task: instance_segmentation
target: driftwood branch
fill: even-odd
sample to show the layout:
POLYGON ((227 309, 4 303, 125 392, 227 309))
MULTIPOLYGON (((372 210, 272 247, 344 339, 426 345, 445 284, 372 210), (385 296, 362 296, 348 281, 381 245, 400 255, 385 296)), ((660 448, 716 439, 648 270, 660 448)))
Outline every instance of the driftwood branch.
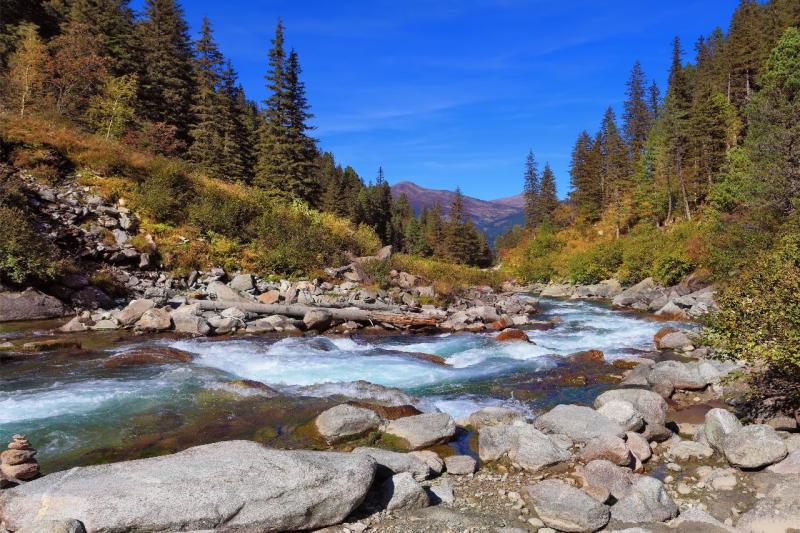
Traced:
POLYGON ((341 321, 370 322, 379 322, 402 326, 436 326, 440 320, 436 317, 419 313, 404 313, 380 310, 375 310, 352 308, 341 308, 323 307, 294 304, 293 305, 252 303, 237 301, 213 300, 193 300, 189 303, 198 304, 201 310, 220 311, 231 307, 235 307, 246 312, 269 315, 282 315, 301 319, 310 311, 324 311, 330 314, 333 319, 341 321))

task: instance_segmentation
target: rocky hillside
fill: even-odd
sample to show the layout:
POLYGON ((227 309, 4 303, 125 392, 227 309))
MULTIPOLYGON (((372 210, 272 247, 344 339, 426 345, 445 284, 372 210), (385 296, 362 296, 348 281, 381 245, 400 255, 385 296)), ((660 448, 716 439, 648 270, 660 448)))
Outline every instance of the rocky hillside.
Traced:
MULTIPOLYGON (((522 194, 511 197, 490 201, 464 196, 464 209, 479 229, 485 233, 490 244, 501 234, 514 225, 522 223, 524 219, 522 194)), ((401 194, 405 194, 415 212, 419 212, 423 207, 431 207, 438 202, 446 215, 455 195, 453 191, 428 189, 410 182, 404 181, 392 186, 392 193, 396 198, 401 194)))

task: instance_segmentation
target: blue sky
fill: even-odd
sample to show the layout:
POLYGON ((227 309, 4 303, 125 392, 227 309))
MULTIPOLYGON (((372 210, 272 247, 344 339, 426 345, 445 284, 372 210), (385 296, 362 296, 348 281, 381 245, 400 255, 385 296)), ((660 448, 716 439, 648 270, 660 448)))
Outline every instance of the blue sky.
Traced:
POLYGON ((548 160, 555 171, 561 197, 568 191, 569 154, 575 139, 583 128, 595 132, 606 106, 613 105, 619 116, 630 66, 639 58, 647 74, 664 87, 673 35, 681 36, 689 60, 697 37, 720 25, 725 29, 738 0, 393 0, 334 1, 326 0, 182 0, 194 36, 203 16, 209 16, 223 52, 231 58, 251 99, 263 99, 266 55, 278 16, 285 21, 287 44, 298 50, 321 148, 333 151, 339 162, 352 165, 365 179, 372 179, 381 164, 390 183, 409 179, 425 187, 451 189, 459 185, 467 195, 490 199, 517 194, 522 188, 522 168, 528 149, 533 149, 541 166, 548 160))

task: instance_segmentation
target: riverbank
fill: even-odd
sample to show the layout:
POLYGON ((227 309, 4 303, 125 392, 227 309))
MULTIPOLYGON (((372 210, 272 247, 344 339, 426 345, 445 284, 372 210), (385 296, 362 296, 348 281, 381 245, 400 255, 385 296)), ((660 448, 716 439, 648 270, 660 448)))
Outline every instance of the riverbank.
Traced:
MULTIPOLYGON (((328 531, 439 531, 446 527, 479 531, 537 531, 547 527, 564 531, 620 530, 633 525, 647 530, 780 531, 797 523, 796 480, 799 443, 794 422, 783 418, 744 426, 728 413, 741 393, 732 377, 737 368, 703 358, 708 353, 681 332, 662 331, 653 341, 661 350, 616 357, 620 384, 608 383, 603 392, 589 391, 583 400, 562 402, 532 413, 511 406, 485 407, 468 416, 455 418, 445 413, 417 414, 396 404, 415 401, 411 395, 395 397, 395 409, 378 409, 372 402, 342 403, 334 398, 307 425, 308 438, 326 440, 335 452, 319 451, 303 456, 251 447, 257 444, 230 442, 159 458, 160 463, 126 462, 76 471, 67 482, 54 473, 0 495, 0 514, 11 532, 33 518, 80 519, 90 532, 132 519, 141 529, 264 527, 269 522, 274 529, 314 528, 345 521, 328 531), (173 509, 134 481, 146 472, 163 479, 181 505, 173 509), (252 470, 260 481, 260 490, 237 492, 221 501, 218 492, 243 485, 235 463, 252 470), (37 494, 45 490, 59 502, 59 494, 76 498, 77 505, 39 507, 37 494), (232 515, 199 507, 213 491, 218 506, 244 510, 232 515), (112 513, 109 499, 86 484, 88 479, 101 480, 115 499, 112 513), (215 482, 209 485, 186 482, 214 476, 215 482), (184 461, 189 456, 216 458, 212 461, 184 461), (124 505, 125 499, 136 496, 138 505, 124 505), (292 494, 290 506, 278 494, 292 494), (325 493, 325 507, 314 503, 325 493), (214 468, 221 468, 232 477, 221 476, 214 468)), ((585 362, 597 358, 588 352, 570 359, 585 362)), ((577 389, 591 390, 591 383, 577 389)))

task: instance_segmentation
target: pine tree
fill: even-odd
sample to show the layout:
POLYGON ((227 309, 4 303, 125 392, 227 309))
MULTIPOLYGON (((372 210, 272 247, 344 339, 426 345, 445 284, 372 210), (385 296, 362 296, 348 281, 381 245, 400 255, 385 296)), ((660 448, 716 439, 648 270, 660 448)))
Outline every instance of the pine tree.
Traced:
POLYGON ((686 175, 686 150, 689 138, 689 121, 691 102, 691 86, 685 70, 682 64, 682 52, 679 39, 675 37, 673 44, 673 50, 671 67, 669 77, 669 86, 663 112, 667 137, 666 142, 666 148, 670 158, 667 187, 668 193, 668 205, 667 220, 671 219, 673 214, 673 196, 672 177, 676 176, 686 218, 691 220, 691 213, 686 175))
POLYGON ((648 105, 649 111, 653 119, 653 123, 660 116, 661 104, 661 98, 660 91, 657 84, 655 80, 652 80, 651 84, 648 91, 648 105))
POLYGON ((174 0, 145 0, 145 19, 138 25, 141 50, 140 103, 143 117, 155 123, 163 123, 176 128, 179 139, 187 139, 193 88, 192 50, 187 26, 181 9, 174 0))
POLYGON ((639 61, 636 61, 631 71, 630 77, 627 83, 627 98, 624 104, 623 130, 633 159, 638 159, 643 152, 649 131, 654 121, 654 117, 646 100, 645 76, 639 61))
POLYGON ((758 87, 757 83, 761 67, 769 51, 764 47, 764 31, 765 27, 760 4, 755 0, 741 0, 733 15, 728 34, 728 42, 727 51, 730 64, 730 99, 741 111, 758 87))
POLYGON ((583 131, 578 138, 572 152, 570 170, 572 192, 570 194, 570 198, 580 214, 591 221, 599 219, 602 211, 603 200, 600 185, 601 173, 599 157, 599 149, 595 148, 595 143, 587 132, 583 131))
POLYGON ((315 167, 316 147, 315 140, 307 134, 313 129, 308 124, 308 120, 314 116, 309 111, 310 107, 305 94, 305 86, 300 77, 301 69, 297 53, 293 49, 288 56, 286 67, 286 81, 289 105, 287 139, 289 146, 290 161, 285 178, 292 195, 302 199, 314 207, 318 202, 319 188, 315 178, 315 167))
POLYGON ((265 101, 264 121, 261 131, 255 180, 258 185, 282 191, 289 196, 302 199, 314 206, 319 201, 318 184, 315 179, 314 161, 316 157, 315 141, 307 134, 311 129, 307 122, 311 117, 303 83, 300 78, 301 70, 296 52, 291 51, 287 58, 284 46, 283 25, 279 19, 269 55, 269 69, 266 78, 270 95, 265 101))
POLYGON ((208 18, 203 18, 200 37, 195 44, 195 90, 192 108, 192 121, 189 128, 189 133, 192 143, 186 154, 193 161, 201 165, 217 177, 224 177, 225 165, 225 126, 230 117, 228 113, 228 105, 221 91, 221 74, 223 58, 213 38, 212 31, 208 18))
POLYGON ((541 186, 537 166, 533 152, 530 150, 526 160, 524 178, 524 200, 525 226, 529 229, 534 228, 541 220, 539 205, 539 199, 541 186))
POLYGON ((752 162, 752 172, 763 187, 768 205, 779 213, 786 214, 797 210, 800 205, 800 112, 800 29, 788 28, 771 54, 762 78, 762 89, 754 98, 747 111, 749 127, 746 147, 752 162))
POLYGON ((68 13, 67 21, 63 26, 64 34, 79 29, 86 34, 92 35, 99 40, 98 52, 103 56, 109 58, 112 75, 119 76, 133 73, 136 69, 136 40, 134 36, 134 17, 128 0, 72 0, 68 13))
POLYGON ((558 202, 555 177, 549 163, 546 163, 542 174, 540 196, 540 209, 542 213, 543 220, 552 222, 554 213, 558 206, 558 202))
POLYGON ((224 107, 224 116, 222 129, 223 141, 223 175, 238 181, 248 181, 252 175, 255 162, 254 148, 257 144, 258 124, 258 111, 255 105, 247 100, 244 90, 238 83, 236 73, 231 64, 228 60, 221 72, 220 93, 224 107))
POLYGON ((623 205, 624 197, 631 187, 630 162, 628 158, 628 151, 617 126, 614 111, 610 106, 605 113, 598 137, 601 161, 601 176, 600 187, 602 192, 603 204, 612 210, 615 223, 615 232, 618 237, 622 228, 623 216, 623 205))

